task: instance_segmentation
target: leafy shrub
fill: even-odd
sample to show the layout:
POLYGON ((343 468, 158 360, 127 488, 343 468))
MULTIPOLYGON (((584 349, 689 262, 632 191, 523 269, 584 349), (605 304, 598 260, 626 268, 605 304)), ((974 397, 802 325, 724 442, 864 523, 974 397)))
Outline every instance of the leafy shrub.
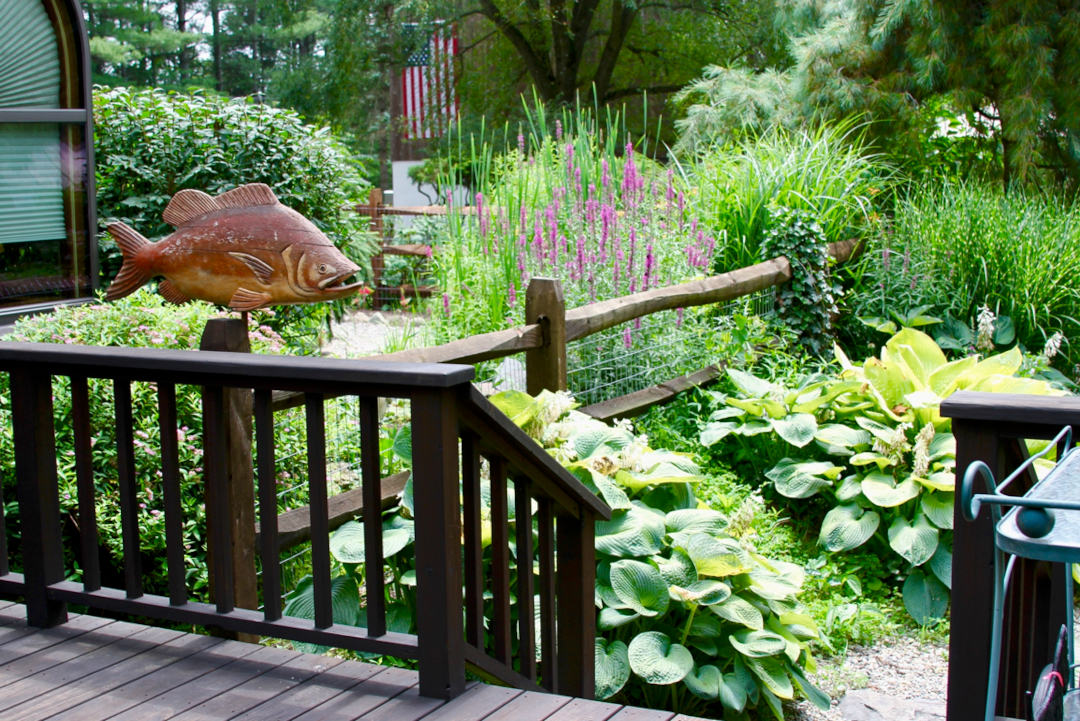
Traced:
POLYGON ((731 436, 741 436, 774 466, 764 474, 779 495, 791 499, 827 498, 826 512, 820 522, 819 543, 828 553, 845 552, 864 546, 885 558, 904 581, 903 592, 906 609, 921 624, 945 614, 951 577, 951 532, 953 519, 955 448, 950 421, 939 414, 940 402, 957 390, 1043 394, 1063 394, 1045 381, 1015 376, 1025 360, 1018 349, 983 359, 974 355, 950 362, 930 337, 909 327, 895 335, 882 349, 881 359, 870 357, 860 366, 852 365, 837 346, 836 353, 841 373, 809 375, 791 389, 734 369, 727 371, 736 393, 713 394, 718 406, 702 429, 701 444, 711 446, 731 436))
MULTIPOLYGON (((119 219, 153 240, 174 230, 161 219, 166 205, 179 190, 193 188, 215 195, 249 182, 268 183, 282 203, 308 217, 350 258, 366 269, 373 246, 365 221, 346 209, 365 199, 369 184, 361 177, 361 166, 327 129, 305 124, 296 113, 252 102, 204 95, 169 93, 156 89, 98 88, 94 95, 97 203, 101 219, 119 219)), ((279 331, 286 322, 302 318, 322 319, 330 309, 324 304, 286 307, 272 323, 279 331)), ((103 281, 110 281, 120 267, 120 252, 106 234, 101 237, 103 281)))

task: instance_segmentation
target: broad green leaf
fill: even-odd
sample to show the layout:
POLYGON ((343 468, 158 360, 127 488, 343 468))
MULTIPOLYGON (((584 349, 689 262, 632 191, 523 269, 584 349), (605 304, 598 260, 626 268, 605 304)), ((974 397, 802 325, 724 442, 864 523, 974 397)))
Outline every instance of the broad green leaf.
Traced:
MULTIPOLYGON (((365 563, 365 553, 364 530, 363 524, 350 520, 337 529, 330 539, 330 551, 339 562, 346 563, 365 563)), ((407 547, 412 540, 410 530, 406 528, 383 528, 382 533, 383 555, 385 559, 391 557, 407 547)))
POLYGON ((761 569, 757 569, 750 572, 752 584, 747 590, 764 599, 771 600, 793 600, 800 590, 799 585, 791 582, 779 575, 761 569))
POLYGON ((406 424, 400 427, 395 434, 392 446, 393 453, 407 464, 412 464, 412 448, 411 425, 406 424))
POLYGON ((861 381, 842 381, 840 382, 835 382, 822 393, 816 397, 803 402, 799 402, 791 409, 795 413, 811 413, 817 410, 821 406, 847 393, 859 391, 863 385, 861 381))
POLYGON ((968 356, 962 359, 950 362, 934 370, 930 375, 928 385, 929 389, 940 396, 945 397, 952 394, 956 387, 955 382, 958 377, 978 364, 978 356, 968 356))
POLYGON ((696 533, 690 537, 685 550, 692 560, 699 574, 714 577, 724 577, 746 573, 752 565, 749 554, 733 539, 718 539, 703 533, 696 533))
POLYGON ((740 422, 722 421, 724 422, 708 422, 700 434, 699 441, 703 446, 708 447, 713 445, 733 433, 736 429, 742 425, 740 422))
POLYGON ((661 575, 668 586, 676 586, 687 587, 698 581, 698 572, 692 560, 687 553, 679 548, 672 549, 670 560, 659 557, 655 558, 661 575))
POLYGON ((831 708, 831 698, 809 681, 796 664, 792 663, 787 665, 787 669, 802 693, 817 709, 828 712, 831 708))
POLYGON ((864 466, 872 464, 876 464, 879 470, 883 471, 886 467, 897 464, 897 460, 884 456, 872 451, 869 451, 856 454, 849 458, 848 462, 855 466, 864 466))
POLYGON ((840 424, 831 424, 819 427, 814 439, 822 449, 833 455, 850 456, 869 447, 872 440, 871 436, 866 430, 853 428, 840 424))
POLYGON ((749 437, 772 432, 772 427, 770 423, 758 421, 750 421, 737 428, 734 432, 736 435, 740 435, 744 437, 749 437))
POLYGON ((986 358, 970 369, 958 376, 955 380, 957 387, 961 389, 967 389, 984 379, 994 375, 1013 376, 1022 364, 1023 356, 1019 348, 1015 347, 1008 351, 986 358))
POLYGON ((615 481, 590 467, 576 463, 567 467, 588 489, 599 496, 613 509, 628 509, 631 505, 629 498, 624 490, 615 481))
POLYGON ((995 320, 994 326, 993 341, 995 345, 1002 346, 1008 345, 1014 342, 1016 338, 1016 333, 1014 324, 1011 318, 1007 316, 998 316, 995 320))
POLYGON ((531 421, 537 412, 537 404, 535 399, 526 393, 514 390, 499 392, 488 399, 518 426, 523 427, 531 421))
POLYGON ((585 459, 597 456, 612 455, 625 448, 634 440, 632 434, 620 428, 612 428, 602 424, 596 426, 590 426, 577 433, 573 433, 567 441, 573 448, 579 459, 585 459))
POLYGON ((949 492, 955 491, 955 476, 953 472, 949 471, 940 471, 929 475, 926 479, 914 477, 919 484, 936 491, 949 492))
POLYGON ((724 708, 730 709, 736 712, 740 712, 745 708, 747 699, 747 691, 744 685, 734 673, 728 673, 723 676, 719 690, 719 699, 724 708))
POLYGON ((880 515, 873 511, 867 511, 855 504, 848 504, 835 507, 827 513, 822 523, 819 539, 819 543, 831 552, 848 551, 861 546, 874 535, 880 523, 880 515))
POLYGON ((613 511, 611 521, 596 521, 596 548, 603 553, 617 557, 634 557, 655 555, 661 550, 666 529, 663 518, 633 505, 630 509, 613 511))
POLYGON ((647 632, 637 635, 631 642, 628 649, 629 662, 633 672, 652 685, 669 685, 682 680, 694 667, 693 658, 689 650, 679 644, 672 643, 668 635, 658 632, 647 632))
POLYGON ((840 502, 845 503, 861 496, 862 492, 861 485, 862 475, 852 474, 844 478, 840 485, 836 490, 836 497, 840 502))
POLYGON ((910 523, 905 518, 895 518, 888 531, 889 543, 893 550, 914 566, 920 566, 928 561, 934 554, 938 546, 939 530, 930 525, 923 513, 916 513, 914 522, 910 523))
MULTIPOLYGON (((352 574, 334 577, 331 581, 331 593, 332 615, 335 624, 355 626, 359 619, 360 606, 359 599, 359 588, 352 574)), ((315 608, 313 578, 306 575, 298 584, 290 596, 283 611, 284 616, 309 620, 315 619, 315 608)), ((299 642, 292 642, 296 649, 306 653, 324 654, 329 647, 299 642)))
POLYGON ((621 690, 630 677, 630 666, 627 645, 621 641, 613 641, 609 644, 607 640, 599 637, 595 639, 595 697, 602 700, 611 697, 621 690))
POLYGON ((785 651, 787 644, 786 640, 779 635, 770 631, 761 630, 759 631, 740 631, 729 637, 729 641, 734 648, 745 657, 760 658, 777 655, 785 651))
POLYGON ((928 492, 921 495, 921 509, 928 519, 938 528, 952 531, 954 518, 954 493, 946 492, 928 492))
POLYGON ((777 435, 790 444, 800 448, 804 447, 812 441, 818 429, 817 421, 813 415, 806 413, 796 413, 780 419, 772 419, 772 426, 777 435))
POLYGON ((760 658, 749 657, 744 659, 747 666, 763 683, 765 687, 779 698, 787 700, 793 699, 794 691, 792 684, 782 661, 774 657, 760 658))
POLYGON ((709 638, 720 638, 722 635, 722 622, 716 617, 711 615, 698 613, 694 617, 690 630, 690 636, 709 638))
POLYGON ((743 659, 740 655, 736 655, 734 661, 734 674, 740 683, 746 691, 748 698, 752 704, 757 704, 760 697, 759 690, 759 686, 755 676, 746 665, 743 659))
POLYGON ((640 615, 630 609, 605 608, 600 611, 598 618, 597 625, 600 630, 610 630, 626 624, 640 618, 640 615))
POLYGON ((861 485, 862 492, 873 504, 885 508, 892 508, 918 497, 920 490, 918 485, 912 477, 897 485, 892 476, 878 472, 873 472, 864 478, 861 485))
POLYGON ((857 318, 861 323, 878 331, 890 335, 896 333, 897 329, 896 323, 892 321, 878 316, 870 317, 863 317, 861 316, 857 318))
POLYGON ((610 573, 611 587, 620 600, 629 607, 641 615, 650 617, 660 615, 666 612, 669 602, 668 589, 659 571, 651 565, 635 560, 620 560, 611 565, 610 573))
POLYGON ((768 397, 775 388, 775 386, 767 381, 763 380, 743 371, 733 368, 728 368, 727 373, 733 384, 749 398, 761 398, 768 397))
POLYGON ((712 664, 692 669, 682 680, 693 695, 706 700, 714 700, 719 698, 722 681, 721 673, 717 667, 712 664))
POLYGON ((711 605, 725 601, 731 594, 731 588, 726 584, 718 580, 706 579, 694 583, 685 588, 674 585, 670 587, 669 594, 671 598, 684 602, 699 605, 711 605))
POLYGON ((950 433, 938 432, 934 436, 929 445, 929 454, 932 461, 945 456, 955 457, 956 451, 956 446, 955 437, 950 433))
POLYGON ((949 594, 948 590, 935 576, 927 576, 920 570, 914 570, 903 585, 903 596, 905 607, 914 620, 921 625, 925 625, 933 619, 942 618, 947 610, 949 594))
POLYGON ((742 625, 754 630, 761 630, 765 627, 762 612, 752 604, 737 595, 733 595, 725 602, 707 607, 714 613, 731 622, 742 625))
POLYGON ((930 561, 929 566, 934 575, 947 588, 951 589, 952 559, 951 553, 944 543, 939 543, 938 547, 930 561))
POLYGON ((882 351, 882 358, 895 362, 902 356, 925 388, 928 384, 929 375, 938 368, 946 364, 947 360, 939 345, 927 334, 912 328, 905 328, 891 338, 886 344, 882 351))
POLYGON ((820 633, 819 629, 814 619, 807 615, 793 612, 783 614, 778 618, 779 623, 791 629, 799 629, 799 631, 792 630, 793 634, 802 639, 811 638, 817 638, 820 633))
POLYGON ((789 458, 784 458, 773 468, 764 475, 775 483, 776 491, 788 498, 807 498, 817 494, 821 489, 831 485, 843 469, 828 462, 802 462, 789 458))
POLYGON ((711 413, 709 417, 709 421, 722 421, 730 418, 741 417, 745 415, 745 411, 739 408, 729 406, 721 408, 711 413))
POLYGON ((666 526, 669 532, 686 532, 697 531, 712 534, 722 533, 727 524, 727 520, 721 513, 708 509, 680 509, 668 513, 665 520, 666 526))

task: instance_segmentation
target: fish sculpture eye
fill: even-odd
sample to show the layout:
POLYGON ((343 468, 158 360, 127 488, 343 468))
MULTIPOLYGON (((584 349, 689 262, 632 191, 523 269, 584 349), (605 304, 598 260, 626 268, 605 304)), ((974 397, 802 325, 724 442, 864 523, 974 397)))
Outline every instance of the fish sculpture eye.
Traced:
POLYGON ((324 264, 320 264, 318 267, 318 272, 321 274, 325 274, 327 271, 327 266, 324 264))

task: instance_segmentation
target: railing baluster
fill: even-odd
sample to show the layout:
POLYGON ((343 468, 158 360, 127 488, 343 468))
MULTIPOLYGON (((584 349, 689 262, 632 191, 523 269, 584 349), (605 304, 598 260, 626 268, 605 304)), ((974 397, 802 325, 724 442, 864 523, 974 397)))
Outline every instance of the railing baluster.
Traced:
POLYGON ((378 637, 386 634, 386 619, 384 590, 382 533, 381 462, 379 440, 378 400, 374 398, 361 398, 360 402, 362 493, 362 514, 365 542, 365 592, 367 604, 367 630, 369 636, 378 637))
POLYGON ((176 397, 175 384, 158 382, 159 421, 161 452, 161 465, 164 501, 169 596, 171 605, 182 605, 187 604, 186 575, 183 530, 183 516, 180 483, 176 397))
POLYGON ((92 592, 101 589, 96 508, 96 491, 94 483, 91 450, 91 428, 88 380, 82 376, 72 376, 70 380, 72 401, 71 405, 81 544, 81 561, 84 591, 92 592))
POLYGON ((493 455, 489 459, 491 488, 492 560, 492 570, 493 614, 491 628, 494 639, 494 655, 497 660, 507 665, 511 664, 511 629, 509 532, 506 464, 503 458, 493 455))
POLYGON ((520 673, 535 682, 536 676, 534 610, 532 495, 531 482, 521 474, 514 479, 517 564, 517 602, 519 630, 518 635, 519 640, 518 651, 520 673))
POLYGON ((3 499, 2 484, 0 484, 0 577, 9 575, 10 571, 10 566, 8 556, 8 550, 6 540, 6 535, 5 504, 3 499))
POLYGON ((10 372, 10 386, 12 397, 12 423, 25 585, 24 591, 28 624, 37 627, 52 627, 67 621, 66 603, 47 600, 47 586, 64 580, 64 565, 57 477, 51 377, 47 374, 20 370, 10 372))
POLYGON ((210 554, 208 560, 210 568, 212 594, 218 613, 229 613, 235 608, 235 597, 232 562, 232 545, 227 448, 227 422, 225 389, 219 386, 204 386, 202 390, 204 451, 204 482, 210 554))
POLYGON ((114 382, 114 402, 116 426, 117 458, 117 471, 119 484, 125 587, 127 598, 138 598, 143 596, 141 558, 141 546, 138 521, 139 510, 135 472, 133 419, 130 381, 117 378, 114 382))
POLYGON ((480 476, 480 459, 477 437, 469 432, 464 430, 461 435, 464 531, 464 561, 466 640, 471 645, 483 651, 485 642, 483 591, 484 587, 480 476))
POLYGON ((539 567, 540 623, 541 635, 542 675, 543 687, 552 693, 558 693, 558 658, 556 640, 556 599, 555 550, 554 539, 555 523, 551 500, 547 498, 537 498, 537 504, 539 567))
POLYGON ((261 559, 264 617, 266 621, 278 621, 282 615, 279 542, 278 535, 277 495, 272 397, 273 391, 266 389, 257 389, 254 394, 254 412, 256 432, 259 508, 260 549, 261 559))
POLYGON ((307 456, 311 534, 312 572, 313 579, 315 628, 329 628, 333 623, 332 602, 326 467, 326 450, 323 393, 305 393, 307 440, 307 456))
POLYGON ((559 689, 562 694, 584 698, 593 698, 595 690, 594 674, 595 644, 595 550, 594 546, 595 518, 582 507, 582 517, 578 519, 568 515, 559 516, 557 524, 558 572, 557 641, 560 655, 559 670, 559 689))

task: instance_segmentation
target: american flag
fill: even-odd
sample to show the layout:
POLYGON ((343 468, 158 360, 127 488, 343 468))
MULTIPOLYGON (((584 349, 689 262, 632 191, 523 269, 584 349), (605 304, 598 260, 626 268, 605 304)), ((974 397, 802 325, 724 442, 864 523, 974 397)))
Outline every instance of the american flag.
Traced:
POLYGON ((458 42, 455 25, 438 27, 427 42, 408 57, 402 73, 402 87, 404 132, 406 139, 432 138, 442 136, 458 113, 458 100, 455 90, 455 77, 454 58, 458 51, 458 42))

